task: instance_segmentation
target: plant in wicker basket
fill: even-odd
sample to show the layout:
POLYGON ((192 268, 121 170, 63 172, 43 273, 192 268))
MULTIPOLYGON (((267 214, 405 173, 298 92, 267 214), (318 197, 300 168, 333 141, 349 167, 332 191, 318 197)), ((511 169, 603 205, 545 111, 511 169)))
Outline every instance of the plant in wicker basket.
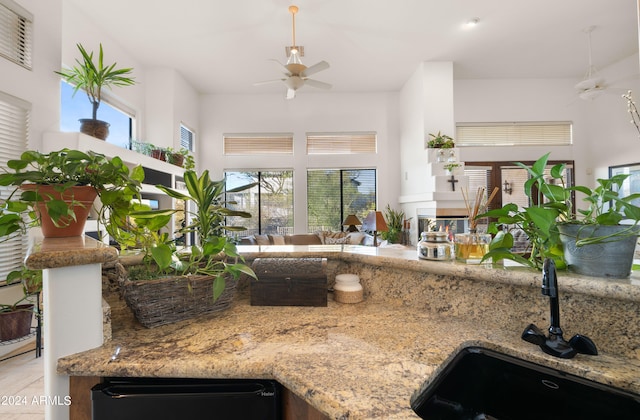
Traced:
MULTIPOLYGON (((167 235, 157 233, 169 220, 173 211, 157 211, 143 210, 134 212, 130 215, 136 224, 128 243, 139 242, 145 253, 144 264, 135 275, 141 280, 133 281, 128 279, 122 283, 127 302, 143 325, 148 326, 161 325, 200 314, 225 309, 229 306, 238 278, 243 274, 256 278, 252 269, 244 263, 233 242, 224 234, 225 230, 239 231, 245 228, 224 225, 225 216, 252 217, 246 212, 230 209, 225 206, 234 202, 224 202, 225 181, 212 181, 207 170, 200 176, 190 170, 183 173, 187 193, 160 186, 156 186, 171 197, 185 201, 185 211, 189 216, 190 223, 179 231, 185 234, 195 234, 197 243, 185 249, 177 249, 174 243, 170 242, 167 235), (166 307, 180 301, 177 306, 166 307), (172 278, 166 277, 172 273, 172 278), (138 308, 133 308, 135 302, 138 308)), ((250 184, 228 192, 241 191, 252 187, 256 184, 250 184)), ((130 269, 129 278, 133 278, 134 273, 130 269)), ((122 238, 127 235, 120 232, 122 238)))

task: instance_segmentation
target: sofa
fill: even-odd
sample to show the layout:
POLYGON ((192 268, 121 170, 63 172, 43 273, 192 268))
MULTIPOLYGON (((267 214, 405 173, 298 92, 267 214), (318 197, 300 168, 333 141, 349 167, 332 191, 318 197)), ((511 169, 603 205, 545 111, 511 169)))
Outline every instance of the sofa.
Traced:
POLYGON ((319 231, 314 233, 283 235, 272 234, 258 235, 251 235, 240 239, 240 245, 320 245, 339 244, 362 245, 373 245, 373 237, 363 232, 343 232, 319 231))

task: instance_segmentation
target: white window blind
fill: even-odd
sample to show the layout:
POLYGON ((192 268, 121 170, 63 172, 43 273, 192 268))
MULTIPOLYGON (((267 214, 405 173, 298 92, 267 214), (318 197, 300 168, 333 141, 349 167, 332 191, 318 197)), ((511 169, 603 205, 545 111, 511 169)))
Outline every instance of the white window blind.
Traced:
POLYGON ((470 146, 555 146, 572 144, 572 124, 568 122, 512 122, 508 123, 457 123, 455 145, 461 147, 470 146))
POLYGON ((307 133, 307 155, 333 154, 355 154, 376 153, 377 149, 377 138, 376 133, 369 132, 367 133, 307 133))
MULTIPOLYGON (((29 128, 30 104, 12 96, 0 92, 0 165, 6 169, 8 160, 19 158, 22 152, 26 150, 29 128)), ((26 255, 27 243, 26 235, 17 234, 9 237, 0 239, 0 281, 5 280, 7 274, 21 266, 26 255)), ((0 200, 6 199, 15 187, 0 187, 0 200)))
POLYGON ((0 55, 28 69, 32 69, 32 23, 33 19, 32 15, 12 0, 0 0, 0 55))
POLYGON ((245 155, 268 154, 293 154, 293 133, 274 133, 272 134, 224 134, 224 155, 245 155))
POLYGON ((180 143, 181 147, 190 151, 194 151, 194 133, 183 125, 180 125, 180 143))

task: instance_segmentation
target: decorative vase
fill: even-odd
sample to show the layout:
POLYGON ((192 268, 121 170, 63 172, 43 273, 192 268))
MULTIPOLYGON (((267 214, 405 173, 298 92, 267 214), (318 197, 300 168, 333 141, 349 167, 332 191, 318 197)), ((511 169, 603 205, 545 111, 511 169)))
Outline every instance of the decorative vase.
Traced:
POLYGON ((569 270, 578 274, 597 277, 620 279, 630 277, 637 240, 640 231, 640 225, 633 226, 625 225, 612 226, 598 225, 560 224, 558 227, 564 251, 564 257, 569 270), (613 235, 631 228, 633 233, 605 243, 598 243, 576 246, 576 240, 588 238, 613 235))
POLYGON ((80 127, 80 131, 85 134, 92 136, 101 140, 106 140, 109 134, 109 128, 110 124, 104 121, 91 119, 80 119, 81 126, 80 127))
POLYGON ((451 260, 453 252, 452 251, 452 244, 447 237, 447 232, 421 232, 421 239, 417 246, 418 257, 421 259, 442 261, 445 260, 451 260))
POLYGON ((479 233, 471 228, 469 233, 463 233, 455 234, 455 240, 454 240, 456 260, 469 264, 479 264, 486 253, 488 253, 490 244, 492 239, 491 235, 486 233, 479 233))
POLYGON ((13 340, 27 335, 30 333, 33 314, 33 304, 25 304, 23 305, 18 305, 15 311, 9 312, 4 312, 0 313, 0 341, 4 341, 13 340))
POLYGON ((53 185, 23 184, 20 188, 24 190, 36 191, 41 196, 43 200, 35 204, 35 209, 39 219, 42 233, 45 238, 63 237, 72 237, 84 235, 84 227, 88 216, 94 201, 97 196, 97 192, 93 186, 75 186, 67 188, 63 192, 57 191, 53 185), (61 200, 67 203, 75 214, 75 218, 69 217, 61 217, 56 224, 48 214, 46 203, 52 200, 61 200))

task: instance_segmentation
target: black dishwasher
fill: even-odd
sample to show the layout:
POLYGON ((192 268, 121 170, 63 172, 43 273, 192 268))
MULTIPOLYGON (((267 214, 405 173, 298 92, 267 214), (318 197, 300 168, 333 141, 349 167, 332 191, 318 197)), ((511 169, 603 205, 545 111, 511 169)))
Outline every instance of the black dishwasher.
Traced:
POLYGON ((200 419, 217 419, 269 420, 281 418, 281 392, 279 383, 270 380, 216 379, 128 378, 107 378, 104 382, 92 387, 92 420, 137 420, 147 418, 157 420, 200 419))

